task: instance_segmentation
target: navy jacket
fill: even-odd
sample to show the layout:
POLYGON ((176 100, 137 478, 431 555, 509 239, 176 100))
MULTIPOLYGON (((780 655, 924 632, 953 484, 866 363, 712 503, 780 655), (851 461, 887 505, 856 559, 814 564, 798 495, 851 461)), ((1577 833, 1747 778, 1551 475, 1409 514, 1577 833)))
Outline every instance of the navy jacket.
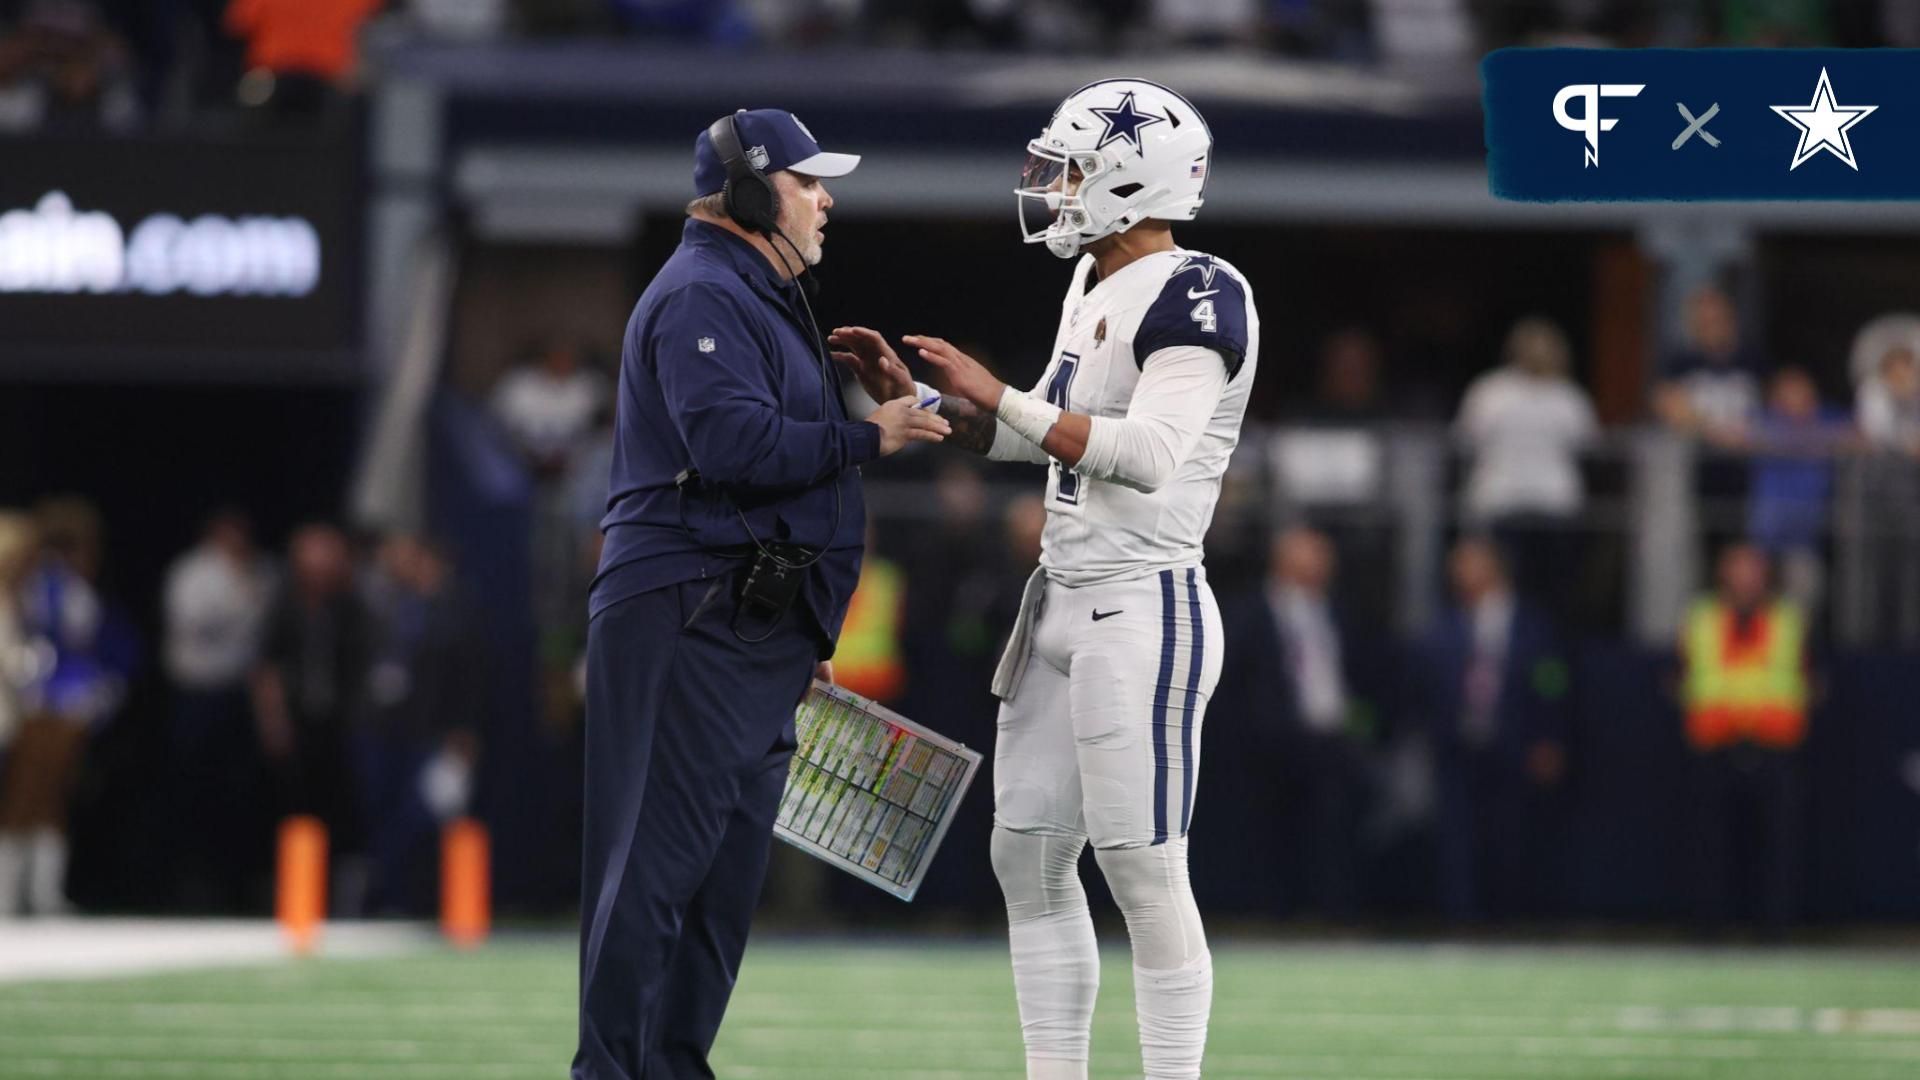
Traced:
MULTIPOLYGON (((1518 777, 1531 747, 1542 740, 1567 741, 1568 674, 1559 639, 1551 622, 1536 608, 1521 600, 1515 607, 1489 746, 1485 747, 1500 769, 1518 777)), ((1470 753, 1459 730, 1466 699, 1465 678, 1473 653, 1472 623, 1464 612, 1456 608, 1443 615, 1422 643, 1425 721, 1434 740, 1435 754, 1443 761, 1460 759, 1470 753)))
MULTIPOLYGON (((1257 718, 1255 723, 1275 744, 1309 735, 1279 613, 1275 611, 1263 582, 1261 587, 1228 595, 1221 603, 1223 627, 1228 645, 1216 700, 1226 698, 1242 704, 1228 713, 1257 718)), ((1372 697, 1388 683, 1367 662, 1371 651, 1351 631, 1337 609, 1332 613, 1335 634, 1340 638, 1342 675, 1351 704, 1377 712, 1372 697)))
POLYGON ((641 592, 733 571, 748 562, 742 512, 760 541, 784 540, 827 552, 808 573, 796 617, 811 618, 830 642, 836 639, 859 572, 866 516, 857 466, 879 456, 880 429, 871 423, 849 420, 830 364, 823 389, 822 368, 795 284, 785 281, 750 243, 716 226, 689 218, 681 244, 641 295, 624 337, 603 553, 589 600, 590 615, 641 592), (688 468, 699 475, 683 492, 674 480, 688 468))

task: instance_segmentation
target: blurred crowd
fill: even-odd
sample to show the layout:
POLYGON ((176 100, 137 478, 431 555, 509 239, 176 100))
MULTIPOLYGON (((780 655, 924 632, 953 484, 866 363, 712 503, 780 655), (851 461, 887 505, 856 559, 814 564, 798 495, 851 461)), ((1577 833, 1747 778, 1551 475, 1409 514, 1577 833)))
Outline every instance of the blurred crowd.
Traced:
MULTIPOLYGON (((1209 878, 1207 843, 1237 843, 1230 830, 1196 837, 1196 887, 1247 913, 1353 919, 1384 911, 1437 911, 1454 920, 1523 919, 1563 912, 1568 786, 1583 767, 1575 716, 1584 641, 1624 642, 1625 630, 1593 619, 1576 587, 1624 524, 1591 521, 1593 448, 1618 435, 1598 422, 1570 335, 1549 318, 1524 316, 1453 406, 1392 377, 1381 339, 1361 325, 1327 335, 1310 386, 1248 431, 1249 467, 1230 473, 1208 550, 1231 646, 1208 721, 1205 799, 1279 824, 1283 839, 1229 879, 1209 878), (1397 496, 1378 482, 1378 443, 1411 426, 1437 432, 1453 458, 1433 474, 1446 548, 1430 617, 1412 625, 1401 610, 1400 524, 1354 511, 1356 499, 1392 510, 1397 496)), ((477 766, 497 708, 482 579, 460 573, 443 545, 407 532, 361 537, 324 522, 300 526, 268 552, 241 511, 218 511, 170 566, 158 597, 117 597, 102 568, 104 522, 86 501, 64 497, 0 516, 0 912, 64 910, 68 814, 90 750, 118 724, 144 727, 159 884, 144 893, 181 911, 265 911, 274 822, 309 813, 329 826, 336 913, 421 913, 432 906, 439 828, 485 801, 477 766)), ((1873 487, 1878 644, 1911 657, 1920 639, 1920 316, 1892 313, 1860 328, 1845 373, 1851 400, 1755 346, 1732 293, 1709 283, 1688 296, 1682 330, 1656 363, 1640 433, 1694 447, 1692 489, 1711 580, 1685 608, 1656 699, 1688 761, 1682 843, 1693 913, 1708 927, 1742 914, 1778 931, 1800 910, 1805 824, 1804 745, 1819 694, 1838 470, 1853 468, 1873 487)), ((994 740, 990 676, 1038 550, 1046 511, 1032 476, 937 451, 868 472, 873 534, 835 663, 838 681, 978 748, 994 740)), ((490 387, 482 421, 525 474, 529 597, 543 745, 560 747, 561 779, 523 777, 552 763, 515 761, 512 783, 577 785, 585 595, 597 562, 614 388, 607 359, 590 344, 559 337, 530 343, 490 387)), ((927 887, 928 906, 994 911, 984 864, 989 786, 977 785, 927 887)), ((866 899, 856 883, 830 881, 835 910, 866 899)))
POLYGON ((427 913, 434 905, 433 865, 440 824, 468 811, 489 670, 475 617, 439 544, 399 533, 356 544, 333 524, 313 523, 294 530, 280 559, 260 549, 245 514, 227 509, 210 516, 198 541, 171 563, 160 599, 160 641, 143 642, 136 613, 104 588, 101 516, 83 499, 59 496, 25 512, 0 512, 0 917, 66 911, 67 825, 90 742, 126 722, 150 729, 153 754, 138 775, 155 789, 144 796, 165 826, 152 831, 165 849, 154 862, 168 879, 143 891, 177 910, 203 913, 265 910, 274 823, 292 814, 313 815, 327 826, 333 869, 332 909, 340 914, 427 913), (131 688, 156 673, 164 686, 143 715, 127 715, 131 688))
POLYGON ((1509 44, 1596 45, 1912 46, 1920 42, 1920 9, 1899 0, 1432 0, 517 0, 0 0, 0 131, 120 131, 229 118, 328 119, 366 82, 362 53, 371 35, 464 41, 596 35, 697 42, 720 48, 801 48, 844 45, 1093 53, 1142 52, 1174 46, 1244 50, 1349 63, 1436 60, 1471 64, 1483 51, 1509 44))
MULTIPOLYGON (((1389 374, 1384 345, 1367 327, 1349 326, 1326 336, 1311 388, 1255 428, 1249 447, 1270 438, 1280 477, 1258 482, 1236 467, 1209 540, 1209 575, 1222 597, 1231 648, 1210 718, 1210 797, 1285 823, 1277 856, 1220 888, 1250 912, 1349 918, 1380 910, 1396 887, 1455 920, 1520 919, 1562 912, 1567 898, 1544 868, 1562 863, 1579 642, 1626 639, 1624 628, 1589 611, 1583 583, 1625 588, 1607 552, 1627 523, 1593 520, 1589 480, 1597 447, 1625 433, 1600 424, 1568 332, 1549 318, 1528 315, 1513 323, 1500 352, 1450 408, 1389 374), (1457 470, 1439 469, 1448 545, 1435 615, 1412 633, 1396 608, 1398 524, 1354 513, 1357 501, 1391 502, 1368 444, 1408 426, 1447 430, 1457 470), (1382 859, 1433 869, 1428 881, 1387 887, 1369 877, 1382 859), (1423 854, 1395 847, 1418 835, 1423 854)), ((1920 642, 1920 317, 1892 313, 1859 330, 1842 400, 1805 368, 1775 362, 1753 343, 1731 292, 1711 282, 1690 293, 1678 334, 1656 359, 1639 431, 1691 447, 1693 501, 1708 584, 1684 608, 1661 696, 1687 758, 1688 819, 1680 833, 1691 913, 1705 927, 1742 915, 1777 933, 1799 909, 1804 810, 1802 753, 1827 635, 1825 582, 1834 556, 1836 472, 1855 465, 1874 488, 1879 643, 1912 654, 1920 642)), ((875 526, 835 663, 837 681, 975 746, 991 746, 995 703, 985 689, 1040 542, 1045 507, 1030 478, 950 453, 867 470, 875 526)), ((544 342, 495 383, 490 409, 537 479, 534 577, 552 723, 578 725, 579 610, 597 557, 597 519, 610 446, 610 379, 586 346, 544 342)), ((935 902, 991 911, 993 899, 963 873, 986 820, 985 794, 976 792, 928 889, 935 902)), ((838 882, 835 906, 860 902, 860 891, 838 882)))
MULTIPOLYGON (((1523 587, 1554 605, 1556 615, 1585 629, 1619 630, 1619 558, 1598 549, 1597 537, 1629 531, 1618 514, 1627 503, 1617 471, 1626 453, 1622 439, 1636 431, 1660 431, 1685 445, 1693 472, 1684 482, 1705 556, 1734 541, 1751 542, 1777 564, 1782 587, 1805 610, 1826 615, 1844 469, 1860 484, 1852 497, 1875 509, 1870 521, 1854 525, 1871 551, 1861 562, 1874 575, 1876 604, 1859 636, 1913 648, 1920 639, 1920 391, 1920 315, 1892 312, 1858 328, 1849 354, 1822 368, 1777 362, 1756 344, 1728 288, 1709 282, 1690 292, 1674 341, 1654 357, 1648 400, 1638 424, 1603 427, 1591 394, 1576 378, 1577 358, 1568 332, 1549 318, 1528 315, 1512 324, 1495 364, 1472 380, 1451 413, 1388 372, 1389 359, 1378 337, 1356 326, 1327 335, 1318 352, 1316 380, 1306 398, 1285 405, 1274 462, 1287 512, 1319 517, 1364 571, 1371 589, 1392 572, 1391 554, 1377 545, 1391 525, 1367 521, 1356 508, 1383 499, 1378 433, 1398 425, 1450 423, 1457 500, 1449 515, 1456 527, 1497 537, 1523 587), (1596 479, 1612 494, 1612 506, 1598 506, 1596 479)), ((1347 598, 1379 622, 1386 622, 1385 594, 1347 598)))

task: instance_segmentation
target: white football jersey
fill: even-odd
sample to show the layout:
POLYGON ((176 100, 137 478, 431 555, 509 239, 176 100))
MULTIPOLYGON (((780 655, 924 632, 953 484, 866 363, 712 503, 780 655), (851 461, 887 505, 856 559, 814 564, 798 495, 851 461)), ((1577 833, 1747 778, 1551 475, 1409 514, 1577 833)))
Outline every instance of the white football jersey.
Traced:
POLYGON ((1088 289, 1094 258, 1081 258, 1064 304, 1050 364, 1034 394, 1061 408, 1099 418, 1126 418, 1146 359, 1161 348, 1201 345, 1218 351, 1231 374, 1198 442, 1167 483, 1150 493, 1116 483, 1085 478, 1055 461, 1050 468, 1041 564, 1050 577, 1072 587, 1130 579, 1168 568, 1198 564, 1229 459, 1237 444, 1256 369, 1260 326, 1249 286, 1239 272, 1224 261, 1199 252, 1177 249, 1141 257, 1088 289))

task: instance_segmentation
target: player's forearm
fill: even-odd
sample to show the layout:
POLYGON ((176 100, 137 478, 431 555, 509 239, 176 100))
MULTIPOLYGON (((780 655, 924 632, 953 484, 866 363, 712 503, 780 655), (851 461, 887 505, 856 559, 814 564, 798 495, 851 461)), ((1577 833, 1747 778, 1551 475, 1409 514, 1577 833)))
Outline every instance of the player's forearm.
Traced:
POLYGON ((1078 467, 1086 453, 1092 429, 1092 418, 1088 415, 1063 411, 1041 442, 1041 448, 1051 457, 1069 468, 1078 467))
POLYGON ((949 445, 984 455, 989 454, 994 444, 999 424, 993 413, 981 409, 957 395, 949 395, 942 398, 938 414, 949 421, 952 430, 944 442, 949 445))
POLYGON ((986 410, 956 395, 950 395, 942 399, 940 414, 949 421, 952 431, 944 442, 987 456, 990 460, 1045 464, 1048 460, 1045 452, 998 419, 994 412, 986 410))

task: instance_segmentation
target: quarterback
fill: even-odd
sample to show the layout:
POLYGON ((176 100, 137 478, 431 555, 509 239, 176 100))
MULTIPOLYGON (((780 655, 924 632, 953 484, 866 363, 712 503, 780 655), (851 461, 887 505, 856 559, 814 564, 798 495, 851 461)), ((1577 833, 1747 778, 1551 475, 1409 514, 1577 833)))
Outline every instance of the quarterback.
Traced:
MULTIPOLYGON (((1221 622, 1204 571, 1202 545, 1247 404, 1257 362, 1259 322, 1246 280, 1226 261, 1175 245, 1170 222, 1192 220, 1203 203, 1212 141, 1201 114, 1177 92, 1146 80, 1111 78, 1072 92, 1033 141, 1017 196, 1024 238, 1076 263, 1044 376, 1030 392, 1009 387, 940 337, 903 337, 937 371, 955 444, 1004 460, 1048 465, 1043 553, 993 685, 1001 704, 994 761, 993 867, 1007 901, 1012 959, 1030 1080, 1085 1080, 1099 957, 1077 861, 1088 842, 1129 927, 1144 1074, 1151 1079, 1200 1077, 1212 991, 1211 959, 1188 879, 1186 855, 1205 706, 1221 671, 1221 622)), ((882 401, 908 390, 912 376, 878 333, 845 326, 830 336, 841 358, 882 401)))

